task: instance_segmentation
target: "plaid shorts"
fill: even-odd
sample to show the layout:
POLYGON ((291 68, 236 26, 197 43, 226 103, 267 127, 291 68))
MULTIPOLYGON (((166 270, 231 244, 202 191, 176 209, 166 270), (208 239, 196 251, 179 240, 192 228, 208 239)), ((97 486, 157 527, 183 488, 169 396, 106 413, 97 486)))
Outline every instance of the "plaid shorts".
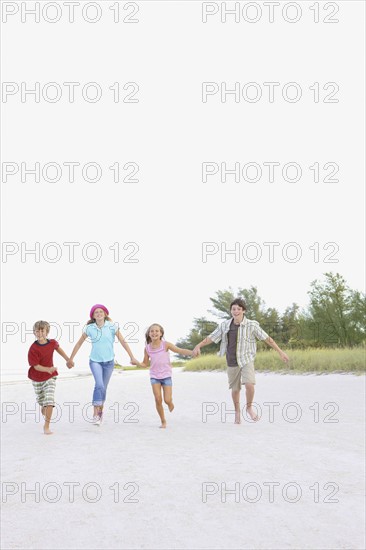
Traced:
POLYGON ((57 377, 53 377, 45 381, 40 382, 32 381, 33 386, 36 394, 37 401, 41 407, 46 406, 50 406, 50 405, 54 406, 54 397, 56 385, 56 381, 57 377))

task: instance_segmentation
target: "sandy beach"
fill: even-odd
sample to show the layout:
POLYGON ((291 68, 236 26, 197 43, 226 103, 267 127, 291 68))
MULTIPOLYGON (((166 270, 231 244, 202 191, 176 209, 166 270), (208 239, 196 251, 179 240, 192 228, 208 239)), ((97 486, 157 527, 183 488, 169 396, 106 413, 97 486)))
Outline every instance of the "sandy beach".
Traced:
POLYGON ((160 429, 147 372, 115 371, 110 382, 103 424, 99 429, 90 423, 93 380, 91 376, 61 377, 57 381, 53 436, 44 436, 31 382, 6 379, 2 385, 2 549, 338 549, 361 549, 365 547, 364 528, 364 428, 365 377, 349 375, 308 376, 257 374, 256 403, 262 419, 255 424, 244 417, 241 426, 233 423, 232 404, 225 373, 185 373, 175 368, 173 395, 176 409, 171 414, 167 411, 168 429, 160 429))

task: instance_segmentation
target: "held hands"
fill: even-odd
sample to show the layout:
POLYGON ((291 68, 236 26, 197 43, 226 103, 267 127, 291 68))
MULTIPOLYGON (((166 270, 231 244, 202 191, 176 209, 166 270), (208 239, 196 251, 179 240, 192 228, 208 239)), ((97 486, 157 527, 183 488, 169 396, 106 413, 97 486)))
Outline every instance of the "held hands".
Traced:
POLYGON ((194 358, 200 355, 201 353, 199 346, 198 345, 193 349, 192 353, 192 357, 194 358))
POLYGON ((131 364, 135 366, 139 366, 139 361, 133 357, 132 356, 130 363, 131 364))
POLYGON ((70 359, 66 362, 67 367, 70 369, 74 367, 74 361, 70 359))

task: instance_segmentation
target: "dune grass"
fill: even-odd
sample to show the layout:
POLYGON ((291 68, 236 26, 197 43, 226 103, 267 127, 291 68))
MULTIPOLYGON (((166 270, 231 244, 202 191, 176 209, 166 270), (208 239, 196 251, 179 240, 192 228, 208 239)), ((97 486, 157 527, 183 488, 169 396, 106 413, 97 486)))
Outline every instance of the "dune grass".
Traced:
MULTIPOLYGON (((255 365, 256 371, 273 372, 286 372, 297 373, 312 372, 319 373, 346 372, 360 374, 365 373, 366 367, 365 356, 365 348, 343 348, 341 349, 319 349, 297 350, 287 350, 286 352, 290 359, 287 365, 281 361, 278 354, 274 350, 264 351, 259 351, 256 356, 255 365)), ((200 356, 185 363, 184 371, 201 371, 226 370, 226 361, 224 357, 209 354, 200 356)))

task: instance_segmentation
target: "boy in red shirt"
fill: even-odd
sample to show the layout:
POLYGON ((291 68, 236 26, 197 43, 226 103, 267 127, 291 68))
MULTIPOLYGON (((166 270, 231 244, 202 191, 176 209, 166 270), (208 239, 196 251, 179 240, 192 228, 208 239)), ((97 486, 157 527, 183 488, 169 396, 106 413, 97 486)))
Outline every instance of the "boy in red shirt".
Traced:
POLYGON ((31 346, 28 353, 28 360, 30 367, 28 371, 28 376, 32 381, 33 386, 35 390, 37 401, 41 407, 42 413, 45 419, 44 430, 44 435, 50 435, 53 433, 49 427, 52 415, 54 404, 54 396, 56 383, 57 371, 53 364, 53 353, 55 350, 64 358, 67 363, 68 368, 72 368, 73 363, 61 348, 56 340, 47 338, 50 328, 49 322, 44 321, 38 321, 34 324, 33 331, 37 339, 31 346))

